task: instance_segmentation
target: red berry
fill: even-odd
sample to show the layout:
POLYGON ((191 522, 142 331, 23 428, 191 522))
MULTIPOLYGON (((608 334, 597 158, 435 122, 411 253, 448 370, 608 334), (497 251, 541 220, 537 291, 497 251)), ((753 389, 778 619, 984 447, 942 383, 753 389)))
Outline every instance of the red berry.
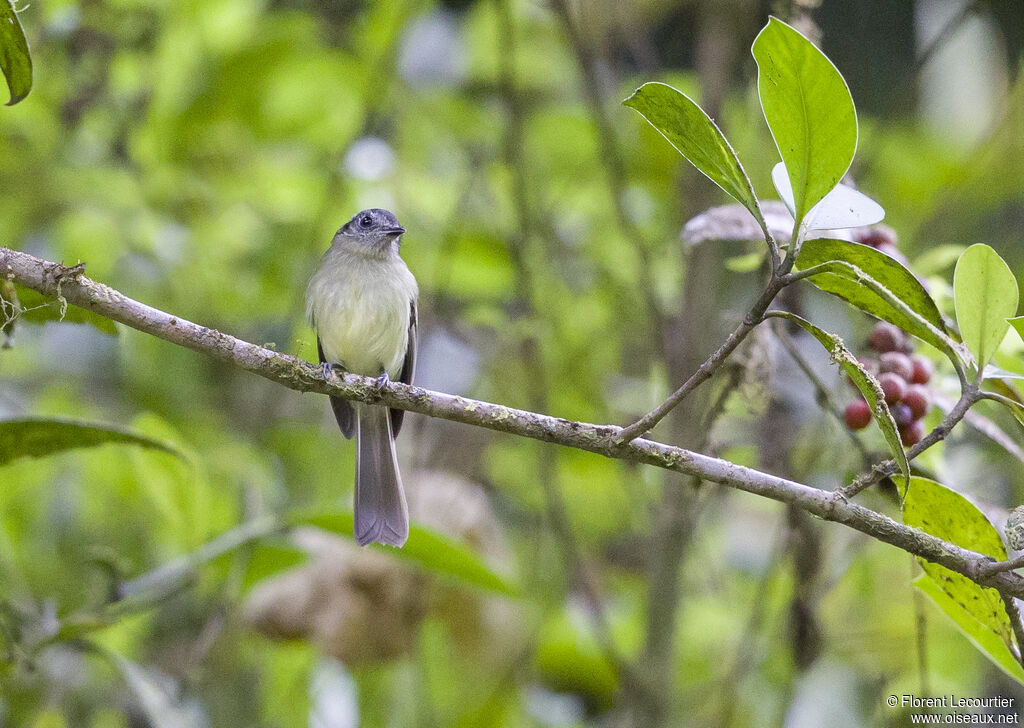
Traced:
POLYGON ((916 384, 927 384, 930 380, 934 372, 934 366, 930 360, 920 355, 914 355, 911 359, 913 370, 911 381, 916 384))
POLYGON ((921 419, 927 412, 930 405, 930 396, 927 388, 919 384, 913 384, 907 387, 901 402, 909 408, 913 415, 913 420, 921 419))
POLYGON ((867 402, 861 398, 852 402, 846 407, 844 415, 847 426, 852 430, 857 430, 862 429, 870 423, 872 416, 871 409, 867 402))
POLYGON ((886 225, 876 225, 870 227, 858 228, 853 231, 853 238, 857 242, 877 248, 881 245, 886 244, 895 246, 897 239, 896 232, 890 227, 886 225))
POLYGON ((898 427, 908 427, 915 419, 910 406, 902 402, 890 406, 890 412, 895 422, 898 427))
POLYGON ((897 374, 890 372, 885 372, 879 376, 878 381, 882 389, 886 403, 890 405, 897 403, 903 398, 907 386, 905 380, 897 374))
POLYGON ((902 350, 905 345, 907 340, 906 336, 902 330, 895 326, 886 322, 879 322, 870 335, 868 340, 868 344, 871 348, 880 353, 902 350))
POLYGON ((913 373, 913 365, 910 358, 901 352, 893 351, 881 354, 879 358, 880 372, 892 372, 898 375, 907 381, 911 380, 913 373))
POLYGON ((899 428, 899 432, 903 445, 908 447, 918 443, 923 438, 925 431, 923 423, 919 420, 915 420, 908 426, 899 428))

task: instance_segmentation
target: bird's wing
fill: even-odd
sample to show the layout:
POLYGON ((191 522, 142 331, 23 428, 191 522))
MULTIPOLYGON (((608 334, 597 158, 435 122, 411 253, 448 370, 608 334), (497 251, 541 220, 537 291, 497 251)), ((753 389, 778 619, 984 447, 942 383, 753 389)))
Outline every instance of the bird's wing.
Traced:
MULTIPOLYGON (((332 409, 340 429, 346 439, 351 439, 355 430, 355 413, 353 405, 348 401, 344 399, 333 396, 329 397, 332 409)), ((321 363, 327 362, 319 336, 317 338, 317 345, 319 358, 321 363)))
MULTIPOLYGON (((416 301, 410 303, 410 318, 408 334, 408 344, 402 368, 399 374, 398 381, 412 385, 416 360, 418 321, 416 301)), ((392 435, 397 437, 404 418, 404 410, 398 409, 391 409, 392 435)))

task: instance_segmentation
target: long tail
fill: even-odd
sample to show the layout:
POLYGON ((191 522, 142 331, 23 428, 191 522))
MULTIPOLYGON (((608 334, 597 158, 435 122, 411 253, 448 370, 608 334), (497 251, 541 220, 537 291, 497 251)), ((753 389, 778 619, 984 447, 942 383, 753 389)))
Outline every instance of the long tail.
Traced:
POLYGON ((354 531, 357 543, 362 546, 376 541, 397 547, 404 545, 409 535, 408 509, 397 462, 388 407, 356 403, 356 436, 357 446, 354 531))

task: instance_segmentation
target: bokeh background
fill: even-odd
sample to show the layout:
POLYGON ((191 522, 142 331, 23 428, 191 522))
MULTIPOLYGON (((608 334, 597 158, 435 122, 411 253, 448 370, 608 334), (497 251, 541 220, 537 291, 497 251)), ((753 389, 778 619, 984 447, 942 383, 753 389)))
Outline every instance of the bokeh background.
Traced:
MULTIPOLYGON (((774 198, 768 174, 778 157, 758 107, 749 45, 772 11, 815 37, 849 82, 862 128, 852 179, 885 207, 904 253, 944 306, 956 254, 970 243, 987 242, 1024 273, 1024 6, 1014 0, 786 3, 745 0, 337 0, 31 0, 19 15, 32 46, 36 85, 25 102, 0 110, 0 244, 70 264, 85 261, 88 275, 164 311, 316 361, 315 339, 302 320, 303 287, 335 230, 362 207, 389 207, 408 229, 402 253, 421 284, 419 385, 589 422, 626 423, 658 403, 704 359, 756 295, 763 243, 684 244, 683 223, 726 198, 621 101, 642 81, 663 80, 696 97, 722 126, 764 198, 774 198)), ((21 726, 738 726, 903 725, 907 715, 883 704, 890 693, 1012 696, 1019 711, 1024 695, 909 586, 917 568, 906 554, 773 503, 647 468, 412 415, 398 445, 415 521, 478 554, 511 588, 491 591, 312 529, 277 538, 278 551, 246 545, 215 559, 198 558, 200 546, 259 518, 350 507, 354 448, 337 433, 325 398, 301 394, 137 332, 78 323, 19 323, 0 359, 0 417, 63 416, 131 427, 176 446, 186 458, 116 444, 0 466, 0 725, 21 726), (102 611, 125 583, 182 557, 187 578, 147 606, 48 641, 47 625, 102 611), (312 556, 282 572, 296 547, 312 556)), ((783 346, 767 330, 654 434, 824 488, 847 482, 865 463, 783 346)), ((1024 468, 1012 453, 967 428, 923 465, 997 515, 1022 500, 1024 468)), ((786 300, 859 348, 871 323, 820 294, 804 291, 786 300)), ((791 341, 842 403, 851 395, 810 341, 791 341)), ((896 514, 885 493, 868 493, 865 503, 896 514)), ((981 410, 1020 442, 1015 422, 981 410)), ((885 450, 869 432, 864 448, 885 450)))

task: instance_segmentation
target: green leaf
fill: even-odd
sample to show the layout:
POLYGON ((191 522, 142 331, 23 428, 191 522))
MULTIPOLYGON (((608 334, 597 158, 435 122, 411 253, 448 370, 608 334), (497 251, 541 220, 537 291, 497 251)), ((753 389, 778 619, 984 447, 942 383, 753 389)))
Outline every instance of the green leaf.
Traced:
MULTIPOLYGON (((917 476, 911 479, 903 507, 904 523, 950 543, 990 556, 998 561, 1006 561, 1007 555, 1000 535, 983 513, 964 496, 932 480, 917 476)), ((980 586, 966 577, 935 563, 919 559, 926 576, 947 599, 936 599, 932 593, 935 589, 922 588, 988 656, 1005 670, 1003 650, 1009 652, 1013 642, 1012 626, 1001 597, 995 589, 980 586), (1003 651, 995 647, 994 639, 1002 645, 1003 651)), ((1018 663, 1016 671, 1007 671, 1018 680, 1023 673, 1018 663)))
POLYGON ((50 321, 56 322, 85 323, 91 325, 103 333, 117 335, 117 329, 113 321, 85 309, 71 305, 67 305, 62 316, 60 301, 49 298, 29 288, 18 286, 16 290, 20 313, 17 319, 29 323, 42 323, 50 321))
POLYGON ((75 448, 92 447, 108 443, 131 444, 162 451, 184 459, 183 454, 170 444, 141 434, 135 431, 125 428, 60 418, 21 418, 0 421, 0 466, 20 457, 40 457, 75 448))
POLYGON ((0 67, 5 77, 11 96, 7 105, 14 105, 26 97, 31 89, 32 81, 32 67, 28 44, 11 0, 0 0, 0 67))
POLYGON ((242 583, 243 591, 247 590, 257 583, 278 573, 292 568, 306 562, 309 557, 308 552, 291 544, 275 542, 264 540, 254 546, 249 557, 242 583))
POLYGON ((759 269, 763 263, 764 257, 760 252, 754 252, 743 255, 734 256, 726 259, 723 263, 724 267, 731 272, 740 273, 746 273, 753 272, 759 269))
POLYGON ((829 353, 831 357, 851 379, 871 408, 873 418, 879 427, 905 479, 909 477, 909 463, 902 445, 896 424, 884 399, 884 395, 878 382, 846 347, 839 337, 827 332, 799 316, 786 311, 772 311, 771 315, 793 321, 802 327, 821 343, 829 353))
MULTIPOLYGON (((431 572, 457 578, 470 584, 507 595, 517 595, 518 589, 490 569, 470 547, 434 530, 411 524, 409 539, 403 548, 396 549, 375 544, 371 547, 412 562, 431 572)), ((298 514, 287 519, 287 526, 311 525, 352 539, 353 525, 353 513, 344 511, 298 514)))
POLYGON ((897 260, 867 245, 835 239, 820 238, 804 240, 797 263, 799 270, 832 262, 839 262, 849 265, 832 267, 826 272, 812 276, 808 280, 820 289, 844 299, 863 311, 893 324, 944 351, 953 345, 947 335, 945 342, 940 337, 947 334, 945 323, 935 302, 916 276, 897 260), (865 284, 858 270, 865 274, 892 293, 936 330, 929 328, 926 324, 896 307, 865 284))
POLYGON ((986 372, 993 375, 989 379, 989 383, 994 391, 1003 396, 995 401, 1007 408, 1021 425, 1024 425, 1024 403, 1020 403, 1020 396, 1017 391, 999 376, 998 370, 994 371, 992 367, 986 367, 986 372))
MULTIPOLYGON (((1007 318, 1007 323, 1011 325, 1021 338, 1024 341, 1024 316, 1018 316, 1018 317, 1007 318)), ((1020 378, 1024 378, 1024 376, 1016 375, 1020 378)))
POLYGON ((752 52, 758 66, 758 90, 764 115, 789 175, 794 197, 796 225, 800 224, 810 209, 835 187, 850 166, 857 146, 858 130, 855 108, 845 80, 829 59, 806 38, 793 28, 773 17, 761 31, 753 43, 752 52))
POLYGON ((761 210, 750 181, 731 145, 712 119, 689 97, 671 86, 661 83, 645 83, 623 102, 625 106, 635 109, 657 130, 693 165, 751 212, 764 229, 765 225, 761 210))
POLYGON ((566 611, 550 617, 542 627, 537 638, 534 656, 536 669, 545 685, 558 692, 584 695, 599 705, 610 707, 620 684, 618 670, 610 661, 593 635, 581 628, 580 621, 566 611))
POLYGON ((1016 280, 1006 263, 990 246, 975 243, 961 254, 954 272, 954 300, 957 320, 964 342, 976 359, 978 367, 981 371, 994 354, 1010 325, 1008 319, 1016 315, 1018 303, 1018 288, 1016 280))
POLYGON ((913 581, 913 585, 919 589, 942 611, 948 616, 962 634, 996 665, 1012 678, 1024 684, 1024 669, 1001 638, 967 612, 952 598, 940 588, 939 584, 926 574, 921 574, 913 581))

